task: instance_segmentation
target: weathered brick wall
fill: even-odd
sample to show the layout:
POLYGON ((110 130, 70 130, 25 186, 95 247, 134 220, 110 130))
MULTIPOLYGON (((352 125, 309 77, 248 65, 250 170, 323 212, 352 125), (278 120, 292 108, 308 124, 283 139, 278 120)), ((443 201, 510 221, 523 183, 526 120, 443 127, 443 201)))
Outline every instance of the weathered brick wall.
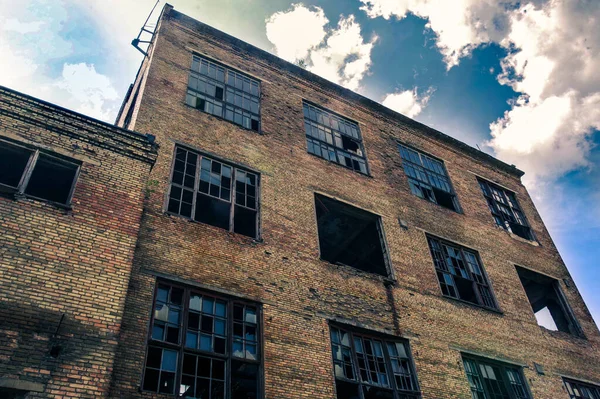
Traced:
POLYGON ((423 398, 471 398, 460 356, 462 350, 526 365, 524 373, 535 398, 567 398, 559 374, 600 382, 600 334, 575 286, 561 285, 588 340, 542 329, 537 324, 514 267, 516 263, 560 279, 571 278, 522 183, 509 169, 468 151, 420 125, 372 106, 369 102, 290 66, 286 67, 252 47, 226 37, 171 10, 160 28, 135 126, 136 131, 155 133, 161 150, 150 178, 154 188, 147 200, 124 319, 120 354, 115 366, 114 397, 154 396, 139 390, 156 276, 163 276, 264 302, 265 398, 334 398, 334 385, 327 320, 338 320, 410 339, 423 398), (261 171, 261 212, 262 242, 163 213, 175 140, 261 171), (314 192, 330 195, 381 215, 397 283, 387 289, 381 277, 320 261, 314 203, 314 192), (192 49, 261 79, 262 131, 260 135, 184 105, 192 49), (426 240, 425 231, 479 251, 502 312, 496 313, 442 297, 426 240), (367 177, 307 154, 302 109, 302 98, 359 121, 372 177, 367 177), (411 195, 396 144, 399 140, 444 160, 464 213, 456 213, 411 195), (495 226, 475 176, 479 175, 514 190, 539 242, 538 246, 514 237, 495 226), (545 366, 545 376, 534 373, 533 361, 545 366), (400 228, 398 217, 407 222, 408 230, 400 228))
POLYGON ((42 393, 30 393, 31 397, 89 398, 107 395, 134 251, 141 218, 147 177, 156 152, 145 136, 121 130, 0 87, 0 138, 8 138, 74 158, 83 163, 74 193, 70 210, 32 199, 19 199, 9 196, 0 196, 0 386, 31 387, 44 389, 42 393), (54 347, 62 348, 56 357, 49 354, 54 347))

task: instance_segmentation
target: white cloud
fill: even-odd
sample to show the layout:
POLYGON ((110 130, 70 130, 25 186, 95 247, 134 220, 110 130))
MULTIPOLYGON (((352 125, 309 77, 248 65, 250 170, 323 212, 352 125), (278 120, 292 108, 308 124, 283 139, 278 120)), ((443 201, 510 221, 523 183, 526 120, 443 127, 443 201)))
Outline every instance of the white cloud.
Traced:
POLYGON ((411 118, 412 118, 420 114, 427 104, 433 91, 431 87, 427 92, 422 95, 418 95, 417 90, 409 90, 388 94, 382 102, 383 105, 393 110, 411 118))
POLYGON ((295 62, 301 61, 306 65, 307 69, 331 81, 353 90, 358 89, 361 81, 370 68, 371 62, 371 51, 377 39, 375 35, 370 41, 365 42, 362 36, 360 24, 356 22, 353 14, 347 17, 341 16, 336 28, 326 28, 329 21, 320 7, 309 8, 301 4, 294 4, 290 10, 283 12, 277 12, 267 19, 266 24, 267 37, 273 43, 276 54, 289 61, 295 62))

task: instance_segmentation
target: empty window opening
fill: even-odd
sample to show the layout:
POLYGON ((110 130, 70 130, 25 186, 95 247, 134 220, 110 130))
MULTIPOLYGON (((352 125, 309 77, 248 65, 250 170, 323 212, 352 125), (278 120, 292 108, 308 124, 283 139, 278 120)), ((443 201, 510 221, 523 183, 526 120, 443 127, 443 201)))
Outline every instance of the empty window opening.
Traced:
POLYGON ((521 368, 498 362, 479 358, 463 357, 463 364, 470 386, 473 399, 493 398, 496 399, 531 399, 521 368))
POLYGON ((3 191, 21 194, 61 204, 69 204, 79 169, 80 164, 42 152, 6 142, 0 140, 0 187, 3 191))
POLYGON ((258 132, 260 128, 260 82, 231 69, 204 58, 194 55, 192 61, 187 90, 186 103, 202 111, 258 132))
POLYGON ((409 182, 410 189, 413 194, 428 201, 458 212, 459 208, 457 197, 455 194, 443 162, 434 158, 405 146, 399 145, 404 170, 409 182))
POLYGON ((254 238, 258 236, 258 202, 257 198, 259 181, 258 175, 192 151, 177 146, 176 151, 167 211, 204 223, 254 238))
POLYGON ((307 142, 307 151, 312 154, 364 174, 368 174, 366 159, 364 155, 361 133, 357 123, 341 117, 325 110, 304 102, 303 106, 306 136, 307 142))
POLYGON ((380 217, 371 213, 318 194, 315 198, 320 249, 322 259, 336 264, 344 264, 368 272, 380 274, 385 276, 389 275, 387 265, 388 259, 382 232, 380 217))
POLYGON ((356 334, 356 333, 336 327, 331 327, 330 331, 337 399, 392 399, 396 398, 411 399, 416 399, 421 397, 412 360, 407 342, 401 342, 356 334))
POLYGON ((479 178, 478 181, 493 217, 498 226, 522 238, 529 240, 534 240, 533 234, 513 192, 504 189, 492 183, 479 178))
POLYGON ((570 399, 600 399, 600 386, 573 380, 569 379, 563 379, 564 383, 569 395, 570 395, 570 399))
POLYGON ((435 266, 438 279, 443 295, 458 299, 489 308, 496 309, 498 308, 491 289, 490 285, 484 272, 482 263, 477 253, 466 248, 432 237, 428 237, 428 242, 435 266))
POLYGON ((578 325, 561 291, 558 280, 552 278, 521 267, 516 267, 518 274, 539 325, 549 330, 566 332, 576 335, 581 335, 578 325))

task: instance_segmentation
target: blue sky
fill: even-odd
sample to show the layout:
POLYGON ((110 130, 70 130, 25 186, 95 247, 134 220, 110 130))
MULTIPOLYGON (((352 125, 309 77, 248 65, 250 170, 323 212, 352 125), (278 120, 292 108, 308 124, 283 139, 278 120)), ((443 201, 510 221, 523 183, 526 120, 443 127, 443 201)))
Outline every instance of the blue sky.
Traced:
MULTIPOLYGON (((290 2, 281 0, 171 0, 177 10, 293 62, 303 59, 308 69, 385 105, 522 168, 526 173, 524 181, 595 319, 600 322, 600 211, 600 132, 600 2, 592 0, 533 0, 529 1, 461 0, 338 0, 290 2)), ((142 57, 131 45, 155 0, 21 0, 0 0, 0 84, 1 84, 112 123, 142 57)))

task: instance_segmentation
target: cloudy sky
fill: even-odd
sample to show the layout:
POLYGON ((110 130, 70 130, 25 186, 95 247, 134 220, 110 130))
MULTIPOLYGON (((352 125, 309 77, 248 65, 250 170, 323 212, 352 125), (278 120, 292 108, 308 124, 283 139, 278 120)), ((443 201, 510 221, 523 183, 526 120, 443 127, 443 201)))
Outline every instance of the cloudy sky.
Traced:
MULTIPOLYGON (((596 320, 600 322, 600 173, 600 40, 600 0, 337 0, 292 2, 284 0, 170 0, 176 9, 292 62, 303 61, 307 69, 509 162, 526 171, 524 180, 596 320)), ((7 86, 112 123, 142 56, 130 45, 156 0, 0 0, 0 85, 7 86)))

